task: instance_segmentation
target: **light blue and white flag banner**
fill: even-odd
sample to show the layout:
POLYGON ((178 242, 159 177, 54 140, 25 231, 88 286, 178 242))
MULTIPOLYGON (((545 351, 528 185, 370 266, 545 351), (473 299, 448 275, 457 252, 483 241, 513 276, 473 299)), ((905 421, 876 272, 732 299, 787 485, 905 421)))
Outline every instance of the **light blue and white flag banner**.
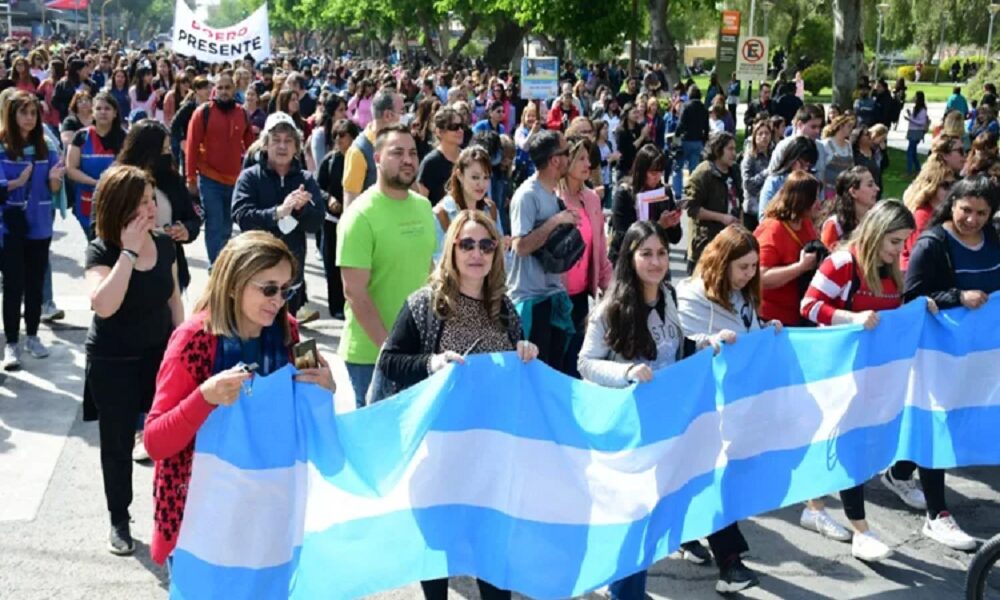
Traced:
POLYGON ((734 521, 853 486, 901 458, 936 467, 1000 463, 1000 303, 996 295, 984 308, 928 314, 921 300, 886 314, 872 333, 854 326, 745 335, 715 358, 708 350, 657 373, 653 382, 622 390, 605 389, 564 377, 537 361, 523 366, 513 354, 475 356, 376 406, 335 417, 328 392, 293 383, 291 368, 255 381, 252 391, 230 408, 217 409, 199 432, 186 512, 173 564, 172 595, 178 598, 352 598, 426 579, 466 573, 537 598, 567 597, 590 591, 663 558, 685 541, 705 536, 734 521))

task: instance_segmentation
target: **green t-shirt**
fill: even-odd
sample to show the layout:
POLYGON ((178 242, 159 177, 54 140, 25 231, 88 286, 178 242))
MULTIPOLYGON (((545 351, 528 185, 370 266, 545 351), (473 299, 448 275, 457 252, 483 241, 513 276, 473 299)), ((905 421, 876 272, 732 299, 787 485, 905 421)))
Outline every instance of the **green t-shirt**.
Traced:
MULTIPOLYGON (((368 291, 386 329, 391 329, 407 297, 426 283, 436 245, 435 222, 430 203, 426 198, 411 192, 405 201, 391 199, 373 187, 354 201, 342 217, 338 226, 337 265, 343 267, 365 269, 370 271, 368 291)), ((348 302, 345 312, 346 321, 338 352, 346 362, 358 364, 375 364, 379 349, 368 336, 355 316, 348 302)))

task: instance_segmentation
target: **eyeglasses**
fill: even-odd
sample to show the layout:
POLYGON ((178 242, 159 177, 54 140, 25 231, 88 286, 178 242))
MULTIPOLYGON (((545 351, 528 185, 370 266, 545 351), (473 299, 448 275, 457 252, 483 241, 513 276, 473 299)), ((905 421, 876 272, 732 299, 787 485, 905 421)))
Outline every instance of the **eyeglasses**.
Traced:
POLYGON ((250 283, 259 289, 266 298, 271 298, 280 293, 282 301, 288 302, 296 293, 301 286, 301 283, 285 286, 279 286, 273 283, 261 283, 251 280, 250 283))
POLYGON ((451 122, 444 128, 449 131, 461 131, 464 127, 464 123, 459 123, 451 122))
POLYGON ((478 241, 472 238, 462 238, 456 242, 456 246, 463 252, 471 252, 478 246, 480 252, 486 255, 493 254, 497 247, 497 242, 490 238, 485 238, 478 240, 478 241))

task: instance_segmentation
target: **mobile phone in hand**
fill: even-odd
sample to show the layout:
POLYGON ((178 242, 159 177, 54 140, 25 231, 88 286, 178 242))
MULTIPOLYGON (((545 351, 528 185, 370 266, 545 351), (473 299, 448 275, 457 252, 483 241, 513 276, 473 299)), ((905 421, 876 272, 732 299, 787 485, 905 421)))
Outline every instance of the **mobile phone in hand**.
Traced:
POLYGON ((317 368, 319 365, 317 345, 315 339, 308 339, 300 342, 293 347, 293 355, 296 369, 302 369, 317 368))

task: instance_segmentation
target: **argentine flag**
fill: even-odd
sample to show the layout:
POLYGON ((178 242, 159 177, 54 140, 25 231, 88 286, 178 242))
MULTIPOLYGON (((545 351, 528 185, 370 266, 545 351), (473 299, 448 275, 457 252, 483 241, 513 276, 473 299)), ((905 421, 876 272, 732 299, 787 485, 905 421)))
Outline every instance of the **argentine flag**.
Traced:
POLYGON ((217 408, 199 432, 184 520, 172 567, 172 598, 354 598, 426 579, 466 574, 538 599, 577 596, 654 563, 688 540, 700 538, 737 520, 850 487, 903 458, 942 468, 1000 462, 1000 304, 996 295, 982 308, 929 315, 922 300, 885 314, 874 332, 855 326, 761 332, 744 336, 715 358, 708 350, 657 373, 653 382, 617 391, 570 379, 535 361, 524 366, 513 353, 470 357, 382 404, 336 416, 328 392, 293 382, 291 367, 261 379, 230 408, 217 408))

